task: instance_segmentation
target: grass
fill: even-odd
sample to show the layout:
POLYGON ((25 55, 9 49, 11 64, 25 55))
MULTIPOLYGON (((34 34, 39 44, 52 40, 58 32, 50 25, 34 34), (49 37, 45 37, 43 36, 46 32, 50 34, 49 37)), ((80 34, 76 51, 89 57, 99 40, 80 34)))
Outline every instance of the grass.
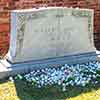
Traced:
POLYGON ((95 86, 90 84, 90 85, 83 88, 81 87, 68 87, 66 91, 67 92, 62 92, 60 88, 61 87, 55 86, 51 86, 45 87, 41 89, 39 89, 32 87, 32 85, 24 81, 20 80, 17 80, 13 83, 9 81, 4 81, 0 82, 0 100, 100 100, 100 84, 99 84, 95 86))

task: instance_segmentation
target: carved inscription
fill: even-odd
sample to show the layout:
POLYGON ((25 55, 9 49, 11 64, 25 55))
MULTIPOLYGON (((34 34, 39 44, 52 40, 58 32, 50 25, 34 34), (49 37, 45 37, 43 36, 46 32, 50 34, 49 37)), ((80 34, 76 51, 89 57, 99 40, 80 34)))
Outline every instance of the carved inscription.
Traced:
POLYGON ((85 51, 92 50, 93 44, 93 33, 92 35, 93 29, 92 18, 93 18, 91 9, 90 11, 77 9, 77 10, 70 8, 72 9, 67 8, 63 8, 57 7, 59 8, 46 8, 42 10, 28 11, 27 10, 23 12, 24 11, 14 12, 15 14, 16 12, 16 19, 17 17, 15 24, 16 22, 16 40, 14 43, 16 44, 15 53, 14 58, 15 56, 15 61, 21 61, 34 60, 48 58, 56 57, 65 56, 68 54, 80 53, 85 51))

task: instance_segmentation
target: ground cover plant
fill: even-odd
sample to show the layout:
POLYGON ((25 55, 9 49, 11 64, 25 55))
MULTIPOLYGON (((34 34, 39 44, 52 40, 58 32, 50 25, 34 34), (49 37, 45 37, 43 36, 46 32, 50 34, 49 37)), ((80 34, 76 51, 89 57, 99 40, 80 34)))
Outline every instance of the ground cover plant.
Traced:
POLYGON ((99 100, 100 98, 100 63, 95 61, 93 62, 91 62, 83 64, 78 64, 70 65, 66 64, 58 67, 59 68, 44 68, 46 69, 32 71, 29 73, 22 75, 19 74, 13 77, 11 75, 9 78, 2 81, 0 81, 0 100, 99 100))

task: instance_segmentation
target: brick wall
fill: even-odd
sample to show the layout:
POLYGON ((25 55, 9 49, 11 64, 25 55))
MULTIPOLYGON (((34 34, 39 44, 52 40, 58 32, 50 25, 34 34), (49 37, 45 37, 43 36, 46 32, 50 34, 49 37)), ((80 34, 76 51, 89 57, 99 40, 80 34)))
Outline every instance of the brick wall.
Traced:
POLYGON ((61 6, 72 7, 77 8, 75 7, 83 8, 87 8, 94 9, 95 13, 94 14, 95 18, 94 19, 94 36, 95 44, 96 48, 100 50, 100 0, 0 0, 0 55, 4 55, 7 51, 9 46, 9 41, 10 25, 10 11, 13 9, 20 9, 33 8, 35 8, 33 7, 38 8, 42 6, 61 6))

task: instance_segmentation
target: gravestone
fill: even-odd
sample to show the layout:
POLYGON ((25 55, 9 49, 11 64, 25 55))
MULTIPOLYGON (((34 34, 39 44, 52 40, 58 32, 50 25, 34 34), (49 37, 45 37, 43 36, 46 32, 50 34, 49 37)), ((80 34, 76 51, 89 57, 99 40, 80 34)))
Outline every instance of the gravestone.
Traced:
MULTIPOLYGON (((27 72, 27 70, 37 68, 41 68, 52 65, 70 63, 68 64, 78 63, 82 63, 90 61, 96 60, 96 55, 93 38, 93 10, 87 9, 78 9, 62 7, 49 7, 47 8, 34 9, 24 10, 13 10, 11 13, 11 34, 10 45, 8 53, 6 55, 5 60, 1 60, 1 65, 5 66, 6 67, 8 72, 15 74, 14 70, 18 70, 15 72, 27 72)), ((9 75, 9 73, 6 74, 9 75)))

